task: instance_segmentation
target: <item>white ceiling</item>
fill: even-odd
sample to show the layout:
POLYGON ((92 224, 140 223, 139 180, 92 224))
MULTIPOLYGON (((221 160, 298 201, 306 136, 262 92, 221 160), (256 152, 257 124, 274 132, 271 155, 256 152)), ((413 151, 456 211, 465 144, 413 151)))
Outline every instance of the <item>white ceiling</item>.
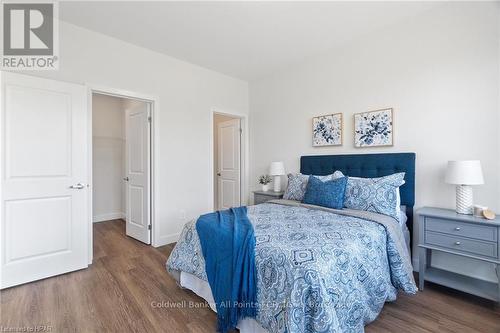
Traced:
POLYGON ((228 2, 112 2, 60 2, 60 18, 68 22, 92 30, 223 73, 246 80, 253 80, 299 62, 310 56, 322 53, 349 40, 370 32, 370 31, 417 14, 435 5, 431 2, 228 2))

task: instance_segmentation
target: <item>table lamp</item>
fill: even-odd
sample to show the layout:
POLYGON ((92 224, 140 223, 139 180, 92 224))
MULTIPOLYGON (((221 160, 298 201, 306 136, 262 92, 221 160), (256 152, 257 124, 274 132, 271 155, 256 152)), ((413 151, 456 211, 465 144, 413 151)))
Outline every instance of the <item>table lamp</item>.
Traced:
POLYGON ((281 162, 272 162, 270 168, 269 174, 274 177, 273 184, 274 182, 274 191, 276 192, 280 192, 281 190, 281 176, 285 174, 285 170, 284 163, 280 161, 281 162))
POLYGON ((483 175, 482 172, 480 160, 469 160, 465 161, 449 161, 447 167, 445 183, 456 184, 456 213, 463 214, 471 215, 473 212, 473 190, 471 185, 479 185, 484 183, 483 175))

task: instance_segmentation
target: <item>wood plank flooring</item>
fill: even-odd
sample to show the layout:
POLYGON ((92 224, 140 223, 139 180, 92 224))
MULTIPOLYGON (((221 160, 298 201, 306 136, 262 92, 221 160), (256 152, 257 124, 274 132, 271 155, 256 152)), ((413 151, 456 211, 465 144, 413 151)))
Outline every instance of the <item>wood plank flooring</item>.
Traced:
MULTIPOLYGON (((199 297, 189 291, 180 289, 165 270, 165 262, 172 249, 171 245, 156 249, 125 236, 125 227, 122 220, 94 223, 94 263, 87 269, 7 289, 0 292, 0 332, 14 328, 27 329, 46 326, 45 331, 58 332, 214 332, 216 316, 199 297), (190 302, 199 308, 189 307, 190 302)), ((500 312, 494 303, 428 283, 424 291, 415 296, 400 295, 396 302, 387 304, 377 320, 366 327, 366 332, 485 332, 500 333, 500 312)))

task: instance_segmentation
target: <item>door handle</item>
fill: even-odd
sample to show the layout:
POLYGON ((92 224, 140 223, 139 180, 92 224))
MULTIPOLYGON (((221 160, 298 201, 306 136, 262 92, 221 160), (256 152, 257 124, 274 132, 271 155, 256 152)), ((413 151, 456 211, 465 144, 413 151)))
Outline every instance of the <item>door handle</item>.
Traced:
POLYGON ((129 177, 124 177, 123 180, 125 181, 129 181, 129 177))
POLYGON ((217 176, 221 176, 221 173, 219 172, 218 171, 217 176))
POLYGON ((77 183, 79 184, 69 186, 70 189, 82 189, 86 187, 87 186, 81 183, 77 183))

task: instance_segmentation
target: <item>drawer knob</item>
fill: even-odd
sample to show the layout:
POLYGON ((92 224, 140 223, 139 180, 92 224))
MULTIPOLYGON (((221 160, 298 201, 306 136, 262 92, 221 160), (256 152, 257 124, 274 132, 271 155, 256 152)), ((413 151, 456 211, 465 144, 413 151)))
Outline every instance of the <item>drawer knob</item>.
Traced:
POLYGON ((460 231, 462 229, 460 227, 456 227, 455 229, 456 231, 460 231))
POLYGON ((456 245, 458 246, 462 244, 461 243, 460 241, 456 241, 455 244, 456 245))

